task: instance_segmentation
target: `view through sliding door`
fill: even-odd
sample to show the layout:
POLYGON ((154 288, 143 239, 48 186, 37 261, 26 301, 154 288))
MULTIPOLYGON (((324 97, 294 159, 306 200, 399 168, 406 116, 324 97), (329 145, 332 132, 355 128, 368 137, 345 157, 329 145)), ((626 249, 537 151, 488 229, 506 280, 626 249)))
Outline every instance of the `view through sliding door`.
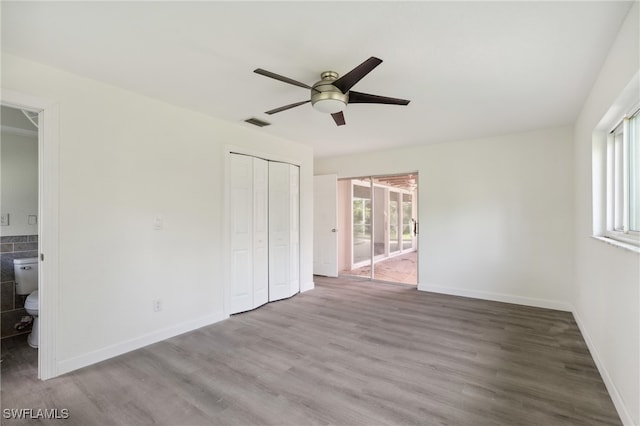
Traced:
POLYGON ((366 179, 352 181, 351 190, 352 240, 351 248, 352 254, 351 269, 362 268, 370 265, 371 261, 372 227, 372 194, 370 180, 366 179))
POLYGON ((412 174, 392 176, 380 176, 352 179, 344 179, 339 182, 339 216, 343 216, 342 223, 350 229, 341 235, 339 254, 342 274, 359 276, 380 280, 417 284, 417 174, 412 174))

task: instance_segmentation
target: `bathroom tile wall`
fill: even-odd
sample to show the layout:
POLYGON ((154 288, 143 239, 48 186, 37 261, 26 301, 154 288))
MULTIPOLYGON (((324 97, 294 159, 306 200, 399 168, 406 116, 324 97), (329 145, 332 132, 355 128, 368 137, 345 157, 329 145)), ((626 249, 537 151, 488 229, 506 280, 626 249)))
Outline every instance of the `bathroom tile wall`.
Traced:
POLYGON ((37 257, 38 251, 38 235, 28 235, 26 236, 4 236, 0 237, 0 338, 13 336, 30 332, 31 326, 21 330, 17 330, 15 326, 19 323, 23 316, 28 315, 24 309, 24 303, 27 295, 21 296, 15 294, 13 259, 22 258, 37 257))

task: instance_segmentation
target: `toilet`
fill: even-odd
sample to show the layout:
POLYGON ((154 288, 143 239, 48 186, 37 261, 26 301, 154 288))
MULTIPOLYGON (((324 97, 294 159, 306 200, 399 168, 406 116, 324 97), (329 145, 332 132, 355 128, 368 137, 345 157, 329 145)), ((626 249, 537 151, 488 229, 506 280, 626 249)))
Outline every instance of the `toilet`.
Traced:
POLYGON ((38 338, 39 322, 38 315, 39 311, 38 294, 38 258, 13 259, 15 278, 15 290, 17 295, 28 295, 26 299, 24 307, 27 313, 34 317, 31 334, 30 332, 27 341, 32 348, 38 348, 38 338))

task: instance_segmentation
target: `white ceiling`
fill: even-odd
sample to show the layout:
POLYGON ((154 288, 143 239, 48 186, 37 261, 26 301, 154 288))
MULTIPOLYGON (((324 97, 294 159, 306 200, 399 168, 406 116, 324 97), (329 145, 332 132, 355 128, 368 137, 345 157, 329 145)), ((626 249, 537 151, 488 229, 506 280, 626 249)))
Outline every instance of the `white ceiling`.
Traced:
POLYGON ((311 145, 317 157, 384 149, 395 146, 432 143, 512 133, 569 124, 575 120, 623 20, 632 2, 595 2, 267 2, 2 2, 2 50, 249 127, 243 120, 253 116, 273 123, 260 131, 311 145), (355 86, 352 90, 412 100, 408 106, 351 104, 345 112, 347 126, 336 127, 331 117, 317 112, 308 104, 267 117, 263 111, 309 98, 309 91, 252 73, 259 67, 312 85, 326 69, 344 74, 372 55, 385 61, 355 86))

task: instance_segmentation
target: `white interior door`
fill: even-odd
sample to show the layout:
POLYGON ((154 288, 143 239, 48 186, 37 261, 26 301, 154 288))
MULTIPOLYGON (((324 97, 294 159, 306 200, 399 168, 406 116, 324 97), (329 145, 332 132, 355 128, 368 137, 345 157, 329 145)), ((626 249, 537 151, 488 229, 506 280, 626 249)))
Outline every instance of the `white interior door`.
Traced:
POLYGON ((299 227, 300 229, 299 212, 300 207, 299 204, 299 167, 288 164, 289 168, 289 243, 290 249, 289 254, 290 258, 289 263, 289 298, 300 291, 300 274, 299 270, 300 258, 299 227))
POLYGON ((337 175, 319 175, 314 177, 314 260, 313 271, 314 275, 319 275, 331 277, 338 277, 338 235, 337 222, 338 218, 337 207, 337 175))
POLYGON ((269 162, 269 301, 280 300, 291 296, 299 290, 299 282, 298 271, 299 265, 298 246, 298 196, 296 191, 295 200, 292 195, 295 186, 297 190, 297 168, 285 163, 269 162), (292 182, 295 176, 296 183, 292 182), (295 172, 290 168, 296 168, 295 172))
POLYGON ((252 309, 262 305, 268 302, 268 269, 269 271, 268 222, 268 161, 257 158, 253 158, 253 266, 252 270, 253 276, 253 296, 252 309))
POLYGON ((289 169, 287 164, 271 162, 269 166, 269 301, 280 300, 289 296, 289 283, 290 263, 289 248, 290 244, 289 233, 289 169))
POLYGON ((253 309, 253 235, 252 231, 253 209, 252 205, 253 183, 253 157, 238 155, 231 155, 230 162, 230 240, 230 277, 231 283, 229 312, 232 314, 253 309))

